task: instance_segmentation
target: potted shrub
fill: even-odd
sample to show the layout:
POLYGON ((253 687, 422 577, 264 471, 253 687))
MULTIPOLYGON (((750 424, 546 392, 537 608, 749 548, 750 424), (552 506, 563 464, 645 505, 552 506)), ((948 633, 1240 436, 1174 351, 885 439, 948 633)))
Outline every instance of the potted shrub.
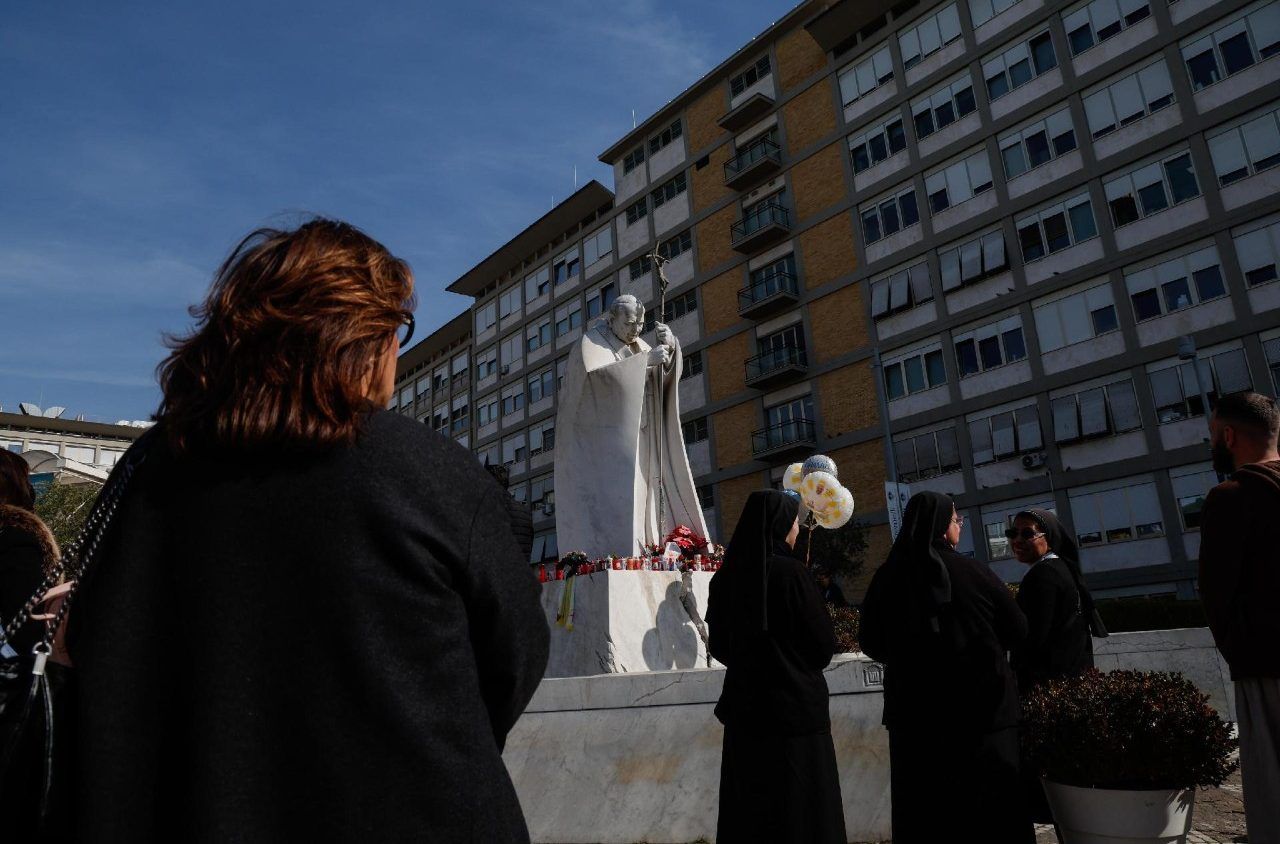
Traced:
POLYGON ((1027 758, 1040 772, 1061 840, 1066 844, 1101 841, 1184 842, 1190 830, 1195 788, 1221 785, 1236 767, 1229 757, 1239 742, 1231 737, 1231 724, 1222 720, 1195 685, 1177 673, 1091 670, 1082 676, 1050 682, 1035 689, 1024 701, 1024 746, 1027 758))

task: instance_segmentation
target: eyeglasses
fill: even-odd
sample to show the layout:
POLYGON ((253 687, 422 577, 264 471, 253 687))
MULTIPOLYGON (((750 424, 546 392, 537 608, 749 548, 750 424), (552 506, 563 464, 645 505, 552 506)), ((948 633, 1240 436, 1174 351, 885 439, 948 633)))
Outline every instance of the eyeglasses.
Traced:
POLYGON ((402 322, 397 328, 397 336, 401 347, 406 346, 413 335, 416 323, 415 318, 412 312, 406 310, 401 312, 402 316, 402 322))
POLYGON ((952 517, 951 522, 952 523, 962 528, 965 523, 965 517, 962 515, 957 515, 952 517))
POLYGON ((1024 541, 1030 541, 1034 539, 1046 535, 1042 532, 1038 532, 1028 528, 1023 528, 1022 530, 1012 529, 1006 529, 1005 534, 1006 538, 1010 540, 1016 540, 1020 539, 1024 541))

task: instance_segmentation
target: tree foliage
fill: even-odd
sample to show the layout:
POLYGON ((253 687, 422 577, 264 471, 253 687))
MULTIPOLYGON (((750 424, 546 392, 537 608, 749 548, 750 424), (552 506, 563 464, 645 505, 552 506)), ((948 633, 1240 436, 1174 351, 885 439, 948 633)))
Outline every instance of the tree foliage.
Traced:
POLYGON ((36 500, 36 513, 52 531, 60 547, 64 548, 79 534, 101 488, 96 484, 88 483, 72 484, 55 482, 42 492, 36 500))
POLYGON ((814 528, 811 534, 807 527, 802 526, 796 545, 797 555, 803 560, 810 535, 812 536, 812 548, 809 554, 809 563, 824 567, 835 576, 852 579, 861 570, 865 563, 867 544, 866 528, 855 520, 851 520, 839 529, 831 530, 819 527, 814 528))

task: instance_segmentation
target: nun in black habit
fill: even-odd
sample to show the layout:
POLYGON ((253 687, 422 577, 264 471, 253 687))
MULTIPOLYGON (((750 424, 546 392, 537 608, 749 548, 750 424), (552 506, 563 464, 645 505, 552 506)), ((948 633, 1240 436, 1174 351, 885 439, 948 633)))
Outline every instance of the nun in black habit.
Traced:
POLYGON ((775 844, 842 844, 846 841, 837 765, 830 730, 828 691, 823 672, 837 648, 829 613, 806 567, 791 555, 798 530, 799 501, 792 495, 766 489, 750 495, 726 552, 724 565, 711 580, 707 616, 711 654, 727 667, 723 691, 714 713, 724 726, 717 844, 756 842, 775 844))
POLYGON ((1020 646, 1026 634, 1026 620, 1006 586, 987 566, 954 551, 962 525, 949 495, 920 491, 909 500, 898 535, 884 564, 875 573, 861 610, 860 640, 865 654, 884 664, 884 724, 889 729, 893 841, 897 844, 979 839, 985 842, 1033 842, 1035 833, 1023 803, 1019 781, 1018 698, 1006 652, 1020 646))

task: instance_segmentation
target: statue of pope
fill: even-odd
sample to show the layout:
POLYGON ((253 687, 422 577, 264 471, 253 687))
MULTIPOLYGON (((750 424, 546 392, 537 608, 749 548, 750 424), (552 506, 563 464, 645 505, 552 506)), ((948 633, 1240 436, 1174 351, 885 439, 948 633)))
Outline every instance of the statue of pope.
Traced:
POLYGON ((640 337, 646 310, 634 296, 624 295, 615 299, 606 315, 591 324, 568 359, 558 403, 554 471, 557 536, 560 552, 582 551, 592 557, 641 554, 645 545, 658 544, 676 525, 683 525, 706 537, 706 526, 697 497, 681 431, 678 386, 683 364, 678 340, 666 324, 656 324, 658 345, 652 348, 640 337))

